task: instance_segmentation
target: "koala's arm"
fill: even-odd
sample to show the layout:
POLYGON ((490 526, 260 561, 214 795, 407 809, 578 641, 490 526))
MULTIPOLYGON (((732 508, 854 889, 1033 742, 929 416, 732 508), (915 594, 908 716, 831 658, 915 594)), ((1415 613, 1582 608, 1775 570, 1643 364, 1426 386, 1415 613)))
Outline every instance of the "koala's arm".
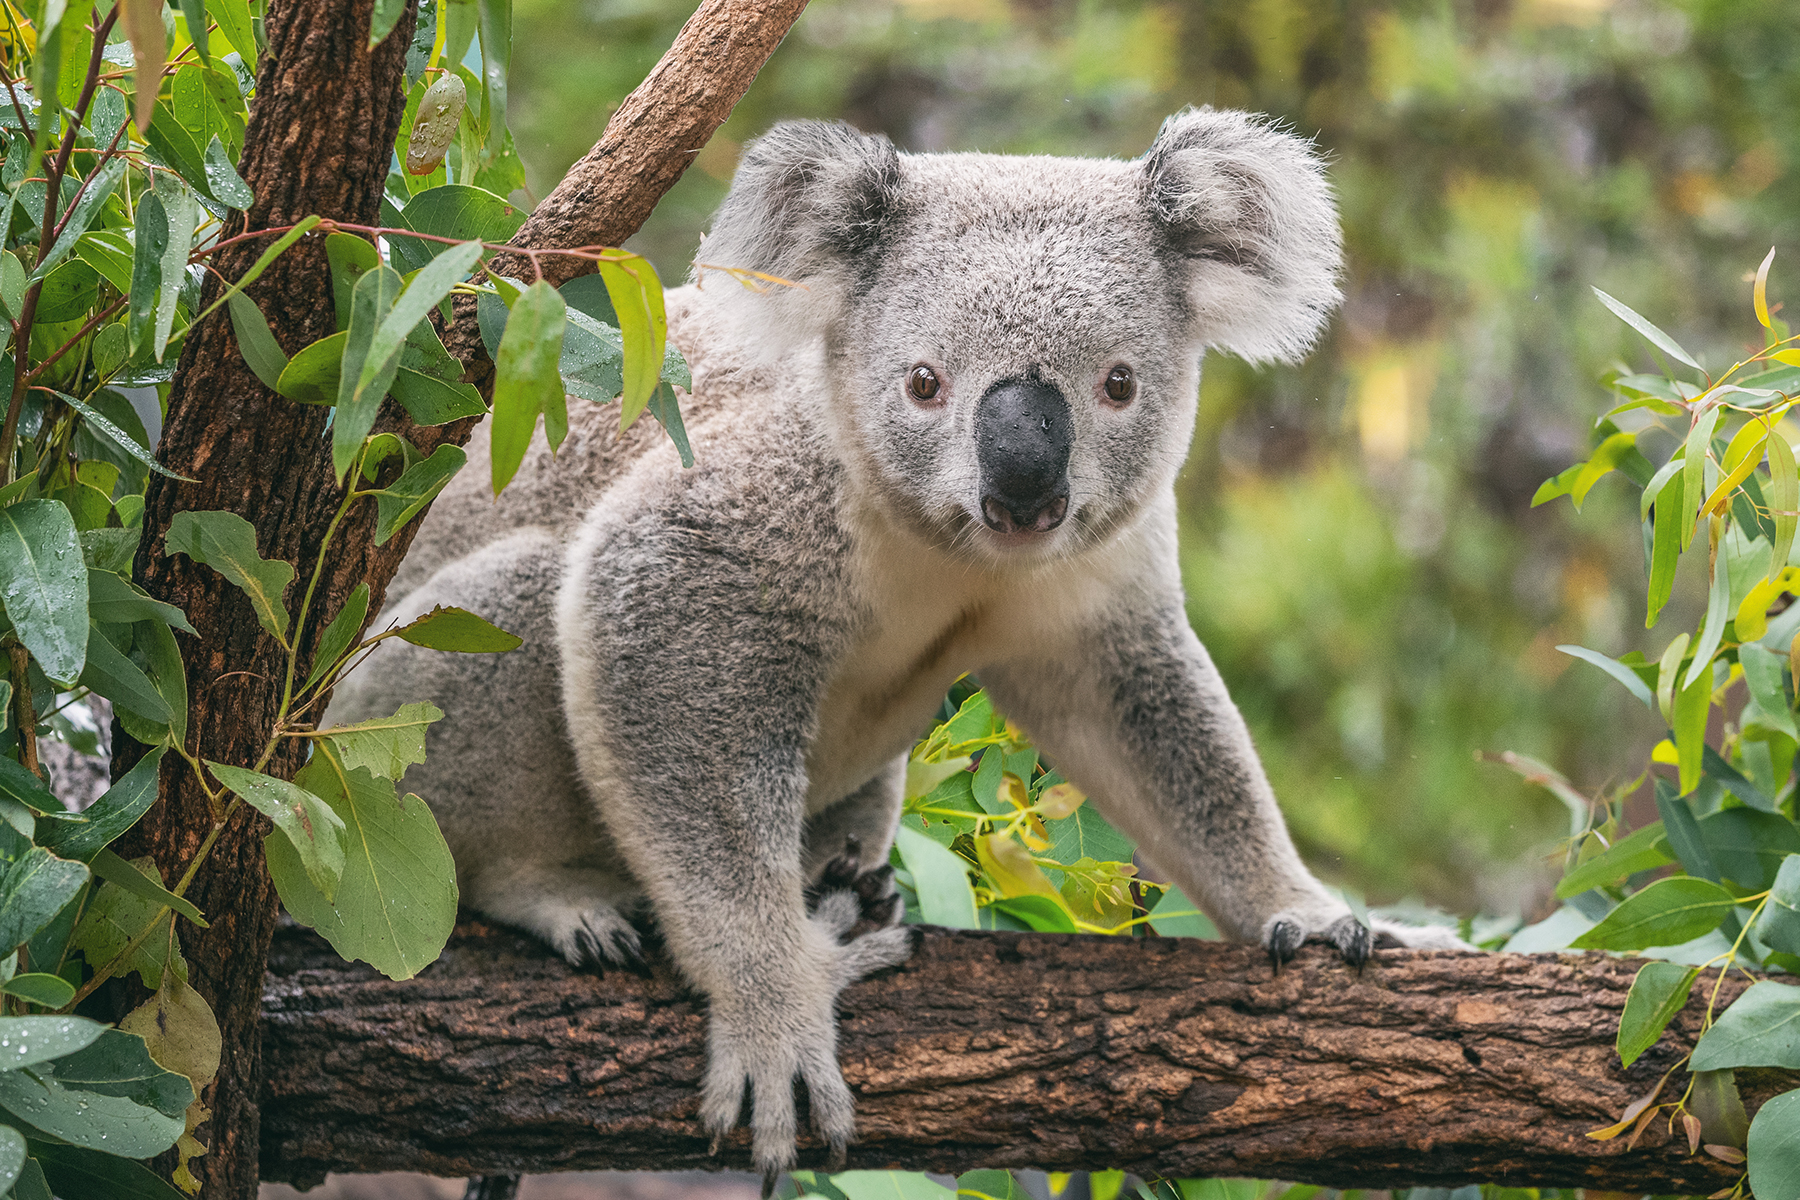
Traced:
MULTIPOLYGON (((832 606, 829 565, 760 561, 732 543, 738 532, 764 527, 761 520, 716 525, 702 503, 583 536, 572 552, 558 620, 564 667, 564 703, 584 782, 627 865, 652 900, 656 922, 678 967, 710 999, 709 1058, 700 1115, 716 1138, 735 1126, 747 1080, 753 1089, 753 1159, 764 1175, 793 1167, 796 1129, 792 1082, 797 1075, 808 1087, 814 1126, 839 1157, 854 1128, 853 1102, 837 1064, 834 1004, 840 989, 866 972, 903 961, 911 945, 906 930, 887 927, 840 945, 861 914, 853 890, 826 893, 809 913, 805 864, 806 753, 839 619, 832 606)), ((866 853, 885 858, 885 839, 866 853)))
POLYGON ((1050 762, 1090 795, 1108 818, 1215 920, 1226 937, 1261 943, 1279 964, 1309 938, 1330 941, 1354 964, 1367 959, 1372 940, 1345 903, 1329 894, 1301 862, 1240 714, 1212 662, 1187 622, 1179 592, 1118 597, 1118 607, 1037 657, 994 664, 980 671, 999 708, 1028 731, 1050 762))

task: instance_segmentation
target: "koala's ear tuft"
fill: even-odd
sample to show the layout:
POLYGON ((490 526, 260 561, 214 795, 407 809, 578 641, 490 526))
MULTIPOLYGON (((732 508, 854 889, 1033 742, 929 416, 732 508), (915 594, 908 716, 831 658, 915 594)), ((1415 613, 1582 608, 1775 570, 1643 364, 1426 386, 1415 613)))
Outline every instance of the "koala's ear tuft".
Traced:
POLYGON ((897 151, 887 137, 867 135, 842 122, 793 121, 780 124, 746 146, 731 188, 716 215, 702 255, 709 263, 750 269, 801 282, 878 248, 896 215, 900 189, 900 165, 897 151))
POLYGON ((1184 273, 1197 335, 1206 343, 1253 360, 1297 360, 1309 350, 1342 297, 1337 283, 1343 258, 1336 208, 1322 160, 1311 143, 1277 128, 1267 117, 1204 108, 1171 115, 1140 162, 1142 197, 1163 235, 1163 249, 1184 273))

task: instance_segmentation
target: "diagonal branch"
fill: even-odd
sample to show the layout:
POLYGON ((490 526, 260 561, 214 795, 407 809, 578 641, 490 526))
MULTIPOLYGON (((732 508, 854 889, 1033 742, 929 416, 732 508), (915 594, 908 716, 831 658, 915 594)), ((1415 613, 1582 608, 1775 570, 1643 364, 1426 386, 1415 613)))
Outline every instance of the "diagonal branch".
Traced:
MULTIPOLYGON (((1699 995, 1659 1044, 1625 1072, 1612 1046, 1619 1015, 1639 962, 1592 954, 1517 956, 1384 951, 1360 976, 1322 949, 1308 949, 1277 977, 1254 948, 1186 940, 925 931, 910 963, 844 993, 839 1056, 860 1108, 852 1166, 944 1170, 1007 1166, 1057 1170, 1125 1168, 1147 1176, 1276 1178, 1353 1188, 1490 1183, 1705 1195, 1737 1175, 1654 1122, 1636 1148, 1584 1136, 1613 1120, 1691 1048, 1700 1023, 1699 995)), ((651 977, 576 974, 529 939, 471 924, 420 979, 396 984, 340 962, 304 930, 283 933, 272 955, 264 1018, 269 1087, 262 1106, 264 1176, 308 1183, 331 1171, 413 1170, 445 1175, 608 1168, 745 1167, 749 1135, 741 1128, 714 1159, 696 1118, 704 1049, 704 1007, 658 962, 651 977)), ((1791 1072, 1738 1072, 1748 1109, 1796 1082, 1791 1072)), ((802 1138, 802 1165, 820 1166, 819 1144, 802 1138)), ((1677 1071, 1663 1099, 1677 1097, 1686 1077, 1677 1071)))

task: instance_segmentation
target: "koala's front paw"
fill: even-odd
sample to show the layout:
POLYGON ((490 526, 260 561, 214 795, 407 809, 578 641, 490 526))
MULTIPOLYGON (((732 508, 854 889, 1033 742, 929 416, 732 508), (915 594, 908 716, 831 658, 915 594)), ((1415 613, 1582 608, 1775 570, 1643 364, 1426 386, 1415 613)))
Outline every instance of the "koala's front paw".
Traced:
POLYGON ((640 936, 637 930, 613 908, 601 905, 579 908, 571 907, 552 915, 549 939, 554 947, 574 967, 604 970, 608 967, 622 967, 640 973, 647 970, 642 954, 640 936))
POLYGON ((818 881, 807 888, 805 895, 809 914, 817 914, 820 903, 834 892, 847 893, 855 897, 859 911, 857 917, 840 936, 840 941, 850 940, 898 923, 904 912, 901 899, 893 881, 893 868, 885 863, 874 869, 864 870, 861 864, 861 839, 854 835, 846 837, 844 852, 826 863, 818 881))
POLYGON ((1277 914, 1265 924, 1262 942, 1276 971, 1293 957, 1301 945, 1308 941, 1323 941, 1335 946, 1346 963, 1358 968, 1364 965, 1372 953, 1374 942, 1370 929, 1361 924, 1347 909, 1309 912, 1288 911, 1277 914))
MULTIPOLYGON (((707 1072, 702 1091, 701 1117, 716 1150, 722 1137, 736 1124, 747 1080, 751 1088, 752 1164, 763 1174, 766 1196, 776 1175, 795 1166, 797 1129, 792 1082, 797 1074, 807 1087, 814 1129, 827 1146, 832 1170, 841 1166, 854 1130, 854 1103, 837 1063, 835 1001, 841 989, 865 974, 904 962, 912 950, 912 931, 892 924, 852 936, 867 924, 862 890, 853 886, 819 890, 809 920, 815 954, 811 970, 786 974, 778 991, 753 987, 734 997, 714 997, 707 1072)), ((857 881, 878 872, 857 874, 857 881)))

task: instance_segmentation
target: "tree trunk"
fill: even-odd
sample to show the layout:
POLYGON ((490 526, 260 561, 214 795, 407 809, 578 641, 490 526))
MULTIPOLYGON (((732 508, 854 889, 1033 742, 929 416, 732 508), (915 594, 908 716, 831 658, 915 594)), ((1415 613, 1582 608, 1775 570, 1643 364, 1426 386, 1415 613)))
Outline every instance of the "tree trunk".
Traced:
MULTIPOLYGON (((979 1167, 1124 1168, 1146 1176, 1272 1178, 1358 1188, 1489 1183, 1704 1195, 1729 1183, 1738 1170, 1687 1147, 1656 1120, 1635 1149, 1584 1135, 1613 1121, 1691 1048, 1699 1028, 1702 987, 1659 1044, 1626 1072, 1613 1047, 1618 1018, 1639 962, 1592 954, 1517 956, 1383 951, 1361 974, 1312 947, 1276 976, 1257 949, 1185 939, 1125 939, 927 929, 906 966, 853 986, 843 994, 839 1057, 859 1105, 851 1166, 956 1171, 979 1167)), ((749 1134, 739 1128, 713 1158, 696 1116, 704 1054, 704 1006, 659 959, 649 977, 580 974, 522 935, 465 924, 442 960, 413 981, 395 984, 341 960, 304 930, 278 937, 265 1002, 264 1175, 309 1186, 328 1172, 410 1170, 450 1176, 587 1169, 746 1168, 749 1134)), ((1786 1072, 1739 1072, 1747 1108, 1800 1081, 1786 1072)), ((819 1165, 820 1144, 803 1137, 802 1165, 819 1165)), ((1661 1098, 1675 1100, 1686 1081, 1678 1072, 1661 1098)), ((1745 985, 1727 980, 1722 1005, 1745 985)))
MULTIPOLYGON (((242 515, 256 525, 261 556, 297 564, 299 580, 286 599, 298 602, 342 493, 332 478, 325 408, 289 403, 259 383, 239 354, 223 311, 188 336, 171 395, 158 455, 169 468, 200 481, 191 485, 152 476, 134 574, 151 595, 182 607, 199 636, 181 639, 187 667, 189 750, 237 765, 257 762, 279 706, 285 665, 280 649, 259 627, 246 597, 210 568, 162 552, 162 534, 178 510, 224 510, 242 515)), ((268 51, 262 61, 240 172, 257 197, 250 213, 233 221, 226 234, 293 223, 308 213, 359 224, 375 224, 404 103, 402 70, 414 23, 414 4, 379 48, 368 48, 371 0, 275 0, 267 16, 268 51)), ((728 114, 803 7, 804 1, 709 0, 609 126, 601 143, 522 229, 517 245, 617 243, 630 235, 728 114)), ((210 929, 183 928, 192 985, 211 1003, 221 1026, 223 1050, 219 1077, 205 1098, 212 1110, 209 1153, 195 1167, 210 1198, 255 1196, 261 1068, 257 1014, 277 902, 262 856, 266 819, 246 809, 223 833, 188 896, 212 919, 210 929)), ((288 354, 335 331, 323 239, 308 238, 289 249, 250 290, 288 354)), ((171 754, 164 765, 160 803, 116 847, 125 856, 151 855, 172 882, 187 866, 211 827, 211 812, 185 763, 171 754)), ((376 613, 417 522, 379 548, 373 544, 374 508, 363 504, 341 527, 328 555, 317 604, 333 614, 357 582, 367 582, 376 613)), ((424 450, 467 440, 473 423, 416 429, 390 401, 381 426, 402 429, 424 450)), ((267 246, 253 240, 220 253, 205 288, 208 303, 267 246)), ((115 779, 144 752, 115 727, 115 779)), ((303 760, 297 745, 275 756, 265 770, 288 778, 303 760)), ((315 618, 300 635, 299 673, 304 677, 322 622, 315 618)), ((451 348, 479 355, 479 339, 464 332, 451 348)))
MULTIPOLYGON (((151 595, 182 607, 199 636, 181 639, 187 669, 189 749, 206 758, 248 766, 259 759, 280 703, 286 658, 277 643, 261 630, 246 597, 211 568, 163 552, 161 536, 178 510, 224 510, 242 515, 257 527, 260 554, 299 565, 301 583, 289 589, 288 604, 295 607, 341 492, 332 477, 325 408, 290 403, 263 386, 244 363, 223 310, 188 335, 172 389, 158 456, 172 470, 199 480, 188 484, 152 475, 134 573, 151 595)), ((284 0, 268 7, 267 36, 240 172, 257 197, 249 213, 229 223, 227 234, 286 224, 312 213, 357 223, 375 223, 404 102, 401 71, 414 23, 410 8, 389 39, 372 51, 368 47, 371 0, 284 0)), ((205 1101, 212 1110, 209 1153, 194 1165, 209 1197, 248 1197, 256 1194, 260 1065, 258 1010, 264 960, 278 910, 260 844, 269 822, 247 808, 226 829, 188 895, 212 921, 205 930, 180 922, 192 985, 213 1006, 224 1039, 220 1072, 205 1101)), ((335 331, 329 271, 322 239, 302 239, 249 289, 288 354, 335 331)), ((185 762, 171 753, 163 762, 160 801, 116 848, 125 856, 152 855, 172 883, 186 867, 213 824, 208 802, 185 762)), ((212 266, 235 280, 267 246, 254 239, 221 252, 212 266)), ((304 759, 298 742, 272 759, 266 770, 288 778, 304 759)), ((116 731, 115 779, 143 752, 116 731)), ((316 624, 303 639, 300 672, 306 671, 316 624)), ((207 303, 221 290, 217 275, 209 275, 207 303)))

